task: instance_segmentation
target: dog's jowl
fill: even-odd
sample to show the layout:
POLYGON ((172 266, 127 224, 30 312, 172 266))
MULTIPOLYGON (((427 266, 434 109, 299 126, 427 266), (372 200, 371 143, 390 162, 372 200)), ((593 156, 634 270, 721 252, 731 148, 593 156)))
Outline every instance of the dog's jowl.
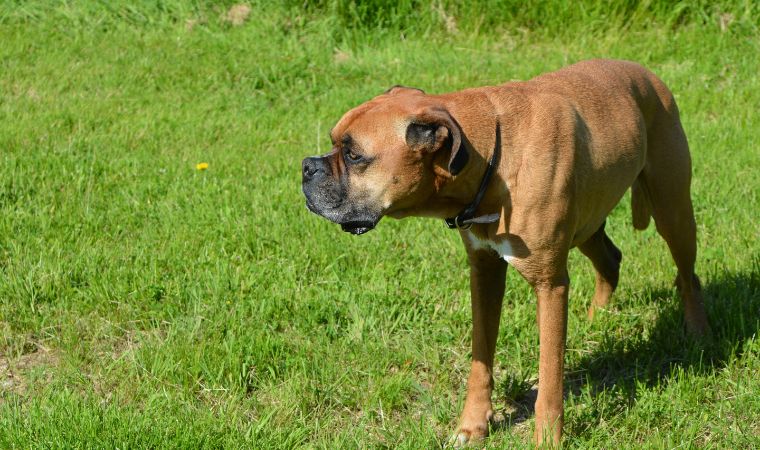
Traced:
POLYGON ((621 253, 604 232, 605 218, 627 190, 632 189, 633 227, 644 229, 653 217, 659 234, 664 238, 675 262, 687 329, 697 337, 710 333, 695 272, 696 230, 690 194, 691 165, 688 146, 674 98, 663 82, 642 66, 626 61, 594 60, 579 63, 529 80, 432 96, 418 89, 397 86, 347 112, 331 130, 332 152, 303 160, 303 190, 308 208, 352 233, 361 234, 373 229, 384 216, 399 218, 410 216, 439 217, 460 233, 469 260, 473 319, 472 360, 465 403, 457 432, 458 443, 485 437, 492 412, 493 364, 507 265, 513 266, 533 287, 537 300, 540 353, 535 442, 560 441, 563 419, 563 366, 567 324, 568 277, 567 260, 570 249, 576 247, 591 260, 596 270, 596 286, 588 317, 608 303, 618 281, 621 253))

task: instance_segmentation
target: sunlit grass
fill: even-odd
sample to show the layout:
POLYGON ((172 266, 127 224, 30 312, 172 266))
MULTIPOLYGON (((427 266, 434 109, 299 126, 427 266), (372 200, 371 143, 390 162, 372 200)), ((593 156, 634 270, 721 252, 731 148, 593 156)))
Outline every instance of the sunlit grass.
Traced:
MULTIPOLYGON (((760 39, 748 5, 736 4, 730 21, 721 11, 693 12, 675 22, 663 11, 616 28, 593 23, 549 24, 550 33, 517 17, 488 28, 455 6, 445 11, 459 21, 456 33, 439 27, 442 15, 424 9, 420 27, 401 34, 405 21, 366 28, 328 11, 256 7, 246 23, 235 27, 221 19, 225 9, 201 2, 179 2, 91 3, 4 2, 0 7, 0 426, 0 447, 370 447, 428 448, 443 445, 456 425, 469 363, 469 305, 466 262, 457 235, 433 219, 383 220, 376 230, 358 239, 306 211, 300 191, 300 159, 329 149, 328 130, 345 110, 397 83, 438 92, 525 78, 592 56, 638 60, 659 74, 675 92, 694 158, 693 194, 700 234, 698 268, 717 342, 704 350, 684 337, 677 296, 671 284, 675 271, 663 242, 651 228, 634 234, 627 197, 611 215, 607 229, 624 254, 621 284, 611 309, 590 325, 584 314, 594 287, 591 265, 575 251, 571 260, 571 310, 567 363, 566 437, 571 448, 678 447, 753 448, 760 432, 760 344, 756 338, 760 317, 759 169, 760 39)), ((485 444, 494 448, 526 445, 531 431, 530 390, 538 373, 534 300, 528 287, 513 270, 509 276, 498 349, 495 402, 507 422, 485 444)))

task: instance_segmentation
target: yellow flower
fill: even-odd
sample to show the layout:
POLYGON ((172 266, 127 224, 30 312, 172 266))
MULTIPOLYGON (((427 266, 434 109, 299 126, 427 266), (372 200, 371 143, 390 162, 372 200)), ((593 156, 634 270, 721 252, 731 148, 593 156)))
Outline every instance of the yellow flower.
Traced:
POLYGON ((209 165, 207 162, 203 162, 196 164, 196 169, 200 171, 202 171, 208 169, 209 165))

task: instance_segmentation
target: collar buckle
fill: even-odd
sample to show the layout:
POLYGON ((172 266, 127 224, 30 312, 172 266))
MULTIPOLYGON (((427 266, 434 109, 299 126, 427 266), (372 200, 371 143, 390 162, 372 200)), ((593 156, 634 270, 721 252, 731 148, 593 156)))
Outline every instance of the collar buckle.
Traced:
POLYGON ((472 226, 472 222, 466 219, 463 219, 461 214, 454 217, 446 218, 444 220, 449 229, 468 229, 472 226))

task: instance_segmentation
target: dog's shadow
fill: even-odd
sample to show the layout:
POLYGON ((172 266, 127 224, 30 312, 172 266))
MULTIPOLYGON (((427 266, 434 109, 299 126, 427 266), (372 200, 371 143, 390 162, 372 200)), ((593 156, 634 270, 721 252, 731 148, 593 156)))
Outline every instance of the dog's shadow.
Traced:
MULTIPOLYGON (((682 308, 673 290, 661 288, 644 293, 652 301, 667 301, 658 316, 656 324, 645 335, 618 337, 607 334, 594 351, 567 366, 565 378, 566 396, 579 396, 585 391, 590 394, 593 402, 600 393, 612 391, 614 395, 606 397, 605 402, 614 397, 613 408, 622 412, 637 401, 637 389, 663 387, 682 372, 697 375, 707 375, 718 371, 741 356, 748 342, 760 329, 760 262, 748 273, 727 274, 712 280, 702 288, 712 333, 712 339, 702 341, 689 337, 684 330, 682 308)), ((492 430, 502 430, 524 422, 533 416, 537 393, 535 382, 512 373, 498 383, 500 389, 495 394, 506 397, 507 407, 492 424, 492 430)), ((592 413, 588 420, 571 422, 565 432, 576 435, 595 427, 597 420, 592 413)))

